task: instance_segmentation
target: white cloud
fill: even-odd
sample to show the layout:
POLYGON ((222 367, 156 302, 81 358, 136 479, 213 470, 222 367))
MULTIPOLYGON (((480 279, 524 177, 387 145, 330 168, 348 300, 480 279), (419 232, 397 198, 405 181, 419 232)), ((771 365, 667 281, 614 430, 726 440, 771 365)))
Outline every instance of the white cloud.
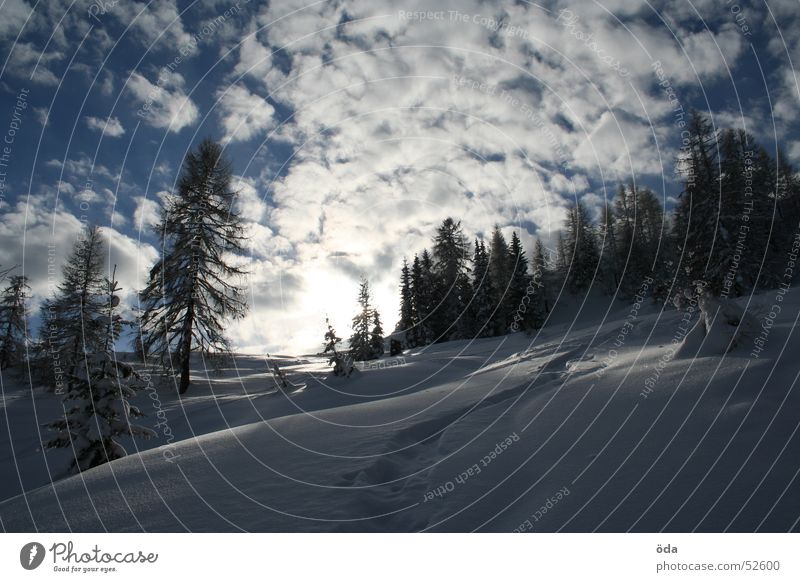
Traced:
POLYGON ((198 108, 190 98, 183 92, 184 80, 180 74, 162 68, 155 84, 139 73, 133 73, 127 85, 130 89, 133 96, 140 106, 137 115, 150 125, 176 132, 195 123, 199 116, 198 108))
POLYGON ((263 98, 238 85, 234 85, 219 92, 217 96, 221 122, 224 132, 224 141, 246 141, 255 136, 260 135, 266 130, 274 126, 273 114, 276 110, 263 98))
POLYGON ((87 116, 85 119, 88 128, 102 132, 105 136, 114 137, 118 137, 125 134, 125 130, 118 118, 114 117, 110 117, 106 119, 102 119, 94 116, 87 116))

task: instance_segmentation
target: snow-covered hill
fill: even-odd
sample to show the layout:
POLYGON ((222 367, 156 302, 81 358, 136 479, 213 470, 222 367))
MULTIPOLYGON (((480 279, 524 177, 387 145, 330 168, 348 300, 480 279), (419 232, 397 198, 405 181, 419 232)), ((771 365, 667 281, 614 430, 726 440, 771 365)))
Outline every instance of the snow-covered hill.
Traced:
MULTIPOLYGON (((0 504, 2 527, 9 531, 419 531, 797 531, 800 514, 800 395, 795 384, 800 368, 800 342, 793 332, 800 309, 800 288, 788 291, 758 358, 751 357, 754 338, 747 338, 732 354, 689 357, 710 352, 699 342, 677 352, 675 344, 688 326, 682 312, 616 303, 611 311, 577 304, 565 309, 534 338, 523 334, 433 346, 388 359, 345 380, 329 376, 324 362, 313 357, 283 361, 290 378, 308 386, 293 395, 269 394, 273 384, 260 357, 239 356, 233 367, 208 376, 199 360, 190 393, 180 400, 169 389, 142 394, 143 423, 160 434, 140 453, 49 485, 48 468, 64 460, 37 450, 37 426, 57 414, 59 404, 36 390, 34 409, 30 391, 5 386, 1 424, 5 497, 15 496, 0 504)), ((770 307, 774 293, 754 298, 755 303, 770 307)))

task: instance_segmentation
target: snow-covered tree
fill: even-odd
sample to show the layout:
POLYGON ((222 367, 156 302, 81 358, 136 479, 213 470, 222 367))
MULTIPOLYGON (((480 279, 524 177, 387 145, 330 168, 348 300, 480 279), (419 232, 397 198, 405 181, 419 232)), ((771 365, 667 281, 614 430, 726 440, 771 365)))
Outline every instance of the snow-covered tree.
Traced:
POLYGON ((141 321, 144 349, 149 354, 158 357, 164 366, 171 365, 171 358, 176 359, 179 376, 179 393, 186 393, 190 383, 190 352, 197 351, 209 355, 229 352, 229 343, 223 330, 227 319, 244 317, 247 309, 243 288, 236 283, 246 272, 231 262, 230 255, 242 252, 245 239, 242 218, 233 208, 236 194, 231 188, 232 171, 230 162, 224 157, 222 146, 206 138, 185 160, 176 195, 166 204, 156 231, 162 238, 162 257, 151 270, 147 286, 141 293, 142 312, 141 321))
POLYGON ((360 307, 359 311, 352 321, 353 334, 351 336, 349 341, 350 353, 354 360, 359 361, 371 360, 376 358, 372 341, 372 328, 374 324, 375 311, 372 305, 371 293, 368 280, 362 277, 359 287, 358 303, 360 307))
POLYGON ((385 350, 384 341, 384 333, 378 310, 373 310, 373 325, 370 337, 370 344, 373 358, 379 358, 383 356, 385 350))
POLYGON ((11 366, 21 363, 25 356, 27 342, 26 321, 28 313, 26 303, 29 287, 25 276, 15 275, 10 278, 9 284, 2 292, 0 296, 0 334, 0 369, 5 369, 11 366))
POLYGON ((81 236, 74 246, 63 268, 63 280, 57 288, 55 296, 44 301, 41 308, 40 347, 48 353, 38 355, 48 370, 46 382, 60 390, 64 381, 76 377, 76 367, 85 363, 84 354, 96 353, 103 346, 103 327, 96 325, 102 309, 101 300, 104 293, 103 263, 105 252, 100 230, 95 226, 90 226, 81 236))
POLYGON ((325 334, 325 346, 322 354, 329 354, 329 365, 333 365, 333 372, 335 376, 342 376, 349 377, 353 370, 353 360, 347 352, 342 352, 337 349, 342 340, 338 335, 327 317, 326 322, 327 330, 325 334))
POLYGON ((698 281, 704 281, 714 274, 707 270, 710 265, 710 259, 717 228, 719 201, 718 191, 719 183, 717 135, 710 122, 703 114, 695 111, 690 118, 688 128, 688 143, 684 149, 680 162, 680 168, 684 178, 684 188, 675 210, 673 227, 674 231, 674 240, 678 247, 676 251, 676 259, 679 265, 677 291, 688 288, 698 281))
POLYGON ((70 447, 73 453, 69 468, 70 472, 77 473, 122 457, 127 454, 124 448, 115 438, 121 436, 148 438, 156 436, 154 431, 131 422, 131 418, 143 416, 140 410, 129 402, 141 384, 132 366, 117 360, 114 350, 114 344, 119 337, 124 322, 118 313, 119 299, 117 282, 113 278, 104 282, 107 287, 105 296, 98 299, 99 312, 92 323, 100 332, 97 336, 101 343, 91 352, 84 352, 69 379, 68 388, 63 398, 64 417, 48 425, 57 434, 43 445, 48 448, 70 447))

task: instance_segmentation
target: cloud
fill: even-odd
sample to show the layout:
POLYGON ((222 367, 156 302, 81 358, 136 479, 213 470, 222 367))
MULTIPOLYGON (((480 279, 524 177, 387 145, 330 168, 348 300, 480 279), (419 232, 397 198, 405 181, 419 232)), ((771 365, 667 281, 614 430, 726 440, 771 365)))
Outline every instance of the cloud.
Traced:
POLYGON ((88 128, 102 132, 104 136, 114 137, 118 137, 125 134, 125 130, 117 117, 110 117, 106 119, 90 116, 85 117, 87 126, 88 128))
POLYGON ((159 128, 166 128, 173 132, 178 132, 185 127, 193 125, 199 117, 199 111, 194 102, 183 92, 184 80, 180 74, 162 68, 155 84, 138 72, 133 72, 127 85, 134 98, 140 106, 137 115, 150 125, 159 128))
POLYGON ((274 127, 274 108, 263 98, 249 91, 242 86, 234 85, 218 92, 217 96, 218 100, 220 121, 224 131, 224 141, 246 141, 274 127))

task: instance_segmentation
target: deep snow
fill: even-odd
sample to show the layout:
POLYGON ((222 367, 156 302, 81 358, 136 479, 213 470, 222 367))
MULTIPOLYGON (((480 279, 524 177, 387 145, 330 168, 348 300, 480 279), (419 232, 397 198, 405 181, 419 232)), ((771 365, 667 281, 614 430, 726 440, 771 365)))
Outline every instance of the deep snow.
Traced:
MULTIPOLYGON (((793 332, 800 309, 800 287, 788 292, 759 358, 752 358, 750 337, 725 356, 707 349, 720 338, 691 336, 692 344, 679 351, 671 343, 688 325, 682 312, 615 303, 610 313, 599 303, 564 305, 540 334, 447 343, 411 351, 345 378, 334 378, 321 358, 280 359, 291 380, 308 384, 304 390, 288 396, 275 393, 271 377, 261 356, 241 356, 219 375, 205 373, 198 359, 190 393, 180 400, 167 385, 138 399, 147 416, 139 422, 159 432, 158 439, 124 443, 130 452, 143 452, 49 485, 49 474, 63 467, 64 451, 41 453, 37 426, 56 417, 60 404, 43 391, 3 385, 1 498, 0 519, 6 531, 473 531, 797 531, 800 514, 800 402, 796 382, 800 368, 798 336, 793 332)), ((755 298, 762 319, 776 296, 772 292, 755 298)))

